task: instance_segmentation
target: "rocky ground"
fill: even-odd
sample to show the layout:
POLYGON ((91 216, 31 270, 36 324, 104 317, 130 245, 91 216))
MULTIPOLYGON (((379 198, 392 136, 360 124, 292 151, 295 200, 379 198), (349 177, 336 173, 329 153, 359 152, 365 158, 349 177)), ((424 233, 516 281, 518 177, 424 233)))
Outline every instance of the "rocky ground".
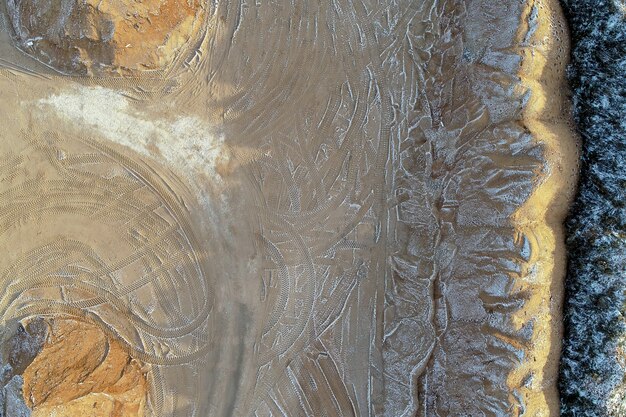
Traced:
POLYGON ((184 0, 114 1, 103 2, 92 0, 82 2, 62 3, 35 0, 21 1, 8 0, 7 7, 15 37, 21 49, 36 56, 45 63, 65 73, 78 75, 110 73, 138 70, 151 70, 160 69, 172 62, 179 50, 190 38, 199 25, 197 17, 201 14, 201 2, 184 0))
POLYGON ((120 343, 107 337, 98 327, 81 321, 60 319, 54 320, 36 319, 23 328, 20 324, 14 333, 8 336, 3 344, 4 351, 0 358, 3 368, 3 389, 0 393, 4 407, 0 411, 1 417, 39 417, 62 416, 116 417, 143 417, 147 396, 147 383, 140 364, 135 360, 131 359, 120 343))

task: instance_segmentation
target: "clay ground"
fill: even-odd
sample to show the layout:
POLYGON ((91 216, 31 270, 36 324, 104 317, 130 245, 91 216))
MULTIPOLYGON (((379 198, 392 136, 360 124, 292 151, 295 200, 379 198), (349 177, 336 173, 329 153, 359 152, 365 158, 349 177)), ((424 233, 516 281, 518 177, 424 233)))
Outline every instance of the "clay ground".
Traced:
POLYGON ((60 74, 14 47, 6 19, 0 50, 1 140, 0 145, 0 315, 5 323, 40 316, 61 316, 93 322, 145 367, 148 384, 147 416, 336 416, 559 415, 555 376, 560 346, 563 258, 561 222, 576 178, 576 142, 570 128, 563 76, 569 44, 556 1, 309 1, 245 3, 234 0, 207 4, 197 34, 167 70, 95 77, 60 74))

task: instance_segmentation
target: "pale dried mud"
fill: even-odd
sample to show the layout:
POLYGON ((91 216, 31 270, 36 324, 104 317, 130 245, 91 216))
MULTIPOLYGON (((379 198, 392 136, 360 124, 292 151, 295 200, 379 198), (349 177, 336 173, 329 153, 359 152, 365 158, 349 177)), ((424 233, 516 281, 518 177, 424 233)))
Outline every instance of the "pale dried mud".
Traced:
MULTIPOLYGON (((3 116, 0 147, 0 317, 5 326, 39 317, 90 323, 120 345, 141 367, 147 378, 146 416, 558 416, 556 384, 561 333, 561 306, 564 259, 562 223, 576 178, 577 143, 571 128, 564 72, 568 51, 567 32, 556 0, 509 1, 453 0, 243 2, 236 0, 200 3, 193 17, 201 20, 185 42, 168 45, 163 61, 148 53, 163 41, 156 34, 143 56, 131 56, 118 48, 128 39, 122 34, 104 56, 96 51, 68 62, 78 32, 66 31, 66 42, 35 20, 24 37, 15 31, 14 1, 2 5, 3 27, 0 44, 0 112, 3 116), (45 51, 56 43, 71 46, 58 54, 45 51), (45 39, 29 46, 29 32, 45 39)), ((179 30, 176 19, 152 31, 179 30)))

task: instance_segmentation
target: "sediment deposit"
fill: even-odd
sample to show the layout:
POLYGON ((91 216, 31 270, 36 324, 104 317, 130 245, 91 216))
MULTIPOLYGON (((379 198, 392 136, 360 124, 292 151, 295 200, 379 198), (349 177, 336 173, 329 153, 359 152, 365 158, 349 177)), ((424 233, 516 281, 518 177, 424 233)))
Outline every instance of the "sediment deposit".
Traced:
MULTIPOLYGON (((561 331, 560 316, 564 262, 561 224, 576 177, 576 142, 569 121, 564 72, 568 50, 564 21, 555 1, 540 0, 495 2, 478 0, 269 2, 249 4, 234 0, 204 4, 201 26, 178 51, 181 58, 161 72, 140 67, 93 77, 84 69, 104 62, 95 51, 69 61, 65 51, 45 59, 15 34, 15 19, 8 4, 0 46, 0 112, 12 121, 2 128, 0 186, 0 250, 7 254, 0 262, 0 316, 5 323, 43 316, 90 322, 147 368, 146 416, 333 416, 558 415, 556 380, 561 331)), ((113 47, 106 63, 144 61, 113 47)))

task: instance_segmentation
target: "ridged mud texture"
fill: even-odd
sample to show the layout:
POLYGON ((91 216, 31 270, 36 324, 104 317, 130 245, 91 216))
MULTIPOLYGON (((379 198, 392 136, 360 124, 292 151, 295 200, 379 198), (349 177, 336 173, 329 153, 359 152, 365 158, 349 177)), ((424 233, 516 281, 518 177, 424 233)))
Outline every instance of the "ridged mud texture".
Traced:
POLYGON ((197 0, 116 0, 110 1, 90 0, 86 1, 6 0, 14 37, 21 49, 46 64, 64 73, 79 75, 94 73, 98 74, 161 69, 170 64, 195 34, 203 16, 201 2, 197 0))
POLYGON ((202 43, 166 77, 138 73, 132 78, 60 77, 42 69, 39 62, 16 52, 9 40, 12 25, 6 24, 6 42, 0 42, 0 89, 5 95, 0 111, 12 120, 1 128, 3 165, 0 199, 5 215, 0 241, 3 295, 0 305, 2 321, 61 314, 94 323, 149 369, 147 416, 430 416, 557 415, 556 389, 563 262, 561 223, 575 177, 576 143, 568 124, 564 77, 567 37, 555 2, 454 0, 242 2, 234 0, 207 3, 202 43))
POLYGON ((625 318, 626 262, 626 170, 626 84, 626 5, 623 1, 585 0, 562 1, 571 27, 573 48, 569 77, 574 94, 576 120, 583 144, 580 184, 578 193, 567 223, 569 257, 565 310, 565 335, 560 382, 563 416, 626 416, 626 322, 625 318))
POLYGON ((563 235, 561 225, 576 178, 576 141, 570 124, 564 72, 569 47, 565 25, 557 2, 534 1, 513 3, 468 2, 467 8, 444 9, 442 22, 456 15, 460 26, 451 26, 433 38, 438 44, 429 50, 443 50, 446 61, 431 54, 424 78, 438 81, 425 93, 434 95, 424 106, 431 117, 439 115, 439 121, 417 141, 423 145, 427 172, 424 191, 415 194, 416 207, 434 197, 427 210, 436 219, 434 231, 413 232, 413 236, 433 236, 431 281, 433 298, 433 327, 436 338, 430 360, 419 382, 420 416, 559 415, 556 382, 561 333, 560 328, 561 288, 564 269, 563 235))

